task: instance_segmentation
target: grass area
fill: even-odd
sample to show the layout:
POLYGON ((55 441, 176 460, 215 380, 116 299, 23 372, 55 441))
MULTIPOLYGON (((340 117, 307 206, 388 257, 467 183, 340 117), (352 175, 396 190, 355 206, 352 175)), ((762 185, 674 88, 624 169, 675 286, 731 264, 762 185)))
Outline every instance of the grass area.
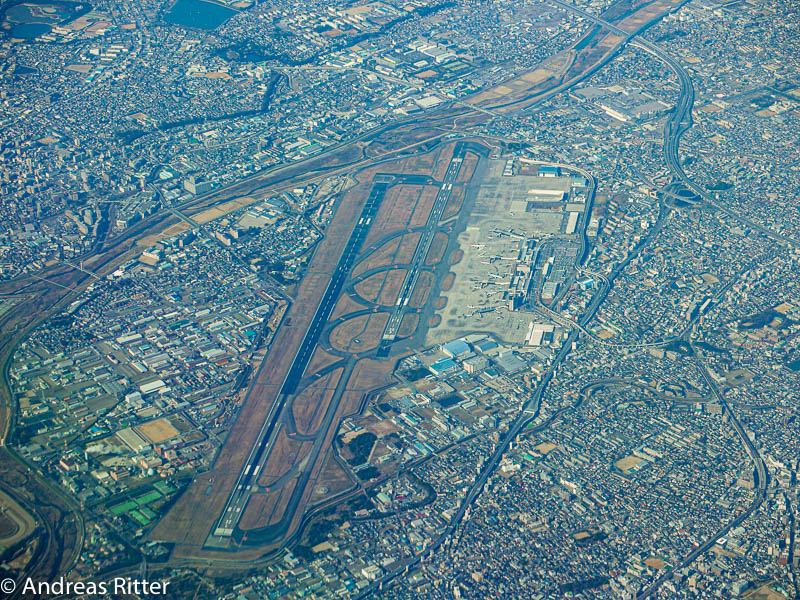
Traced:
POLYGON ((155 490, 138 497, 135 500, 136 505, 139 506, 151 503, 152 502, 161 498, 162 494, 155 490))
POLYGON ((137 504, 133 501, 129 501, 122 504, 112 507, 110 510, 112 514, 117 515, 124 513, 136 508, 137 504))

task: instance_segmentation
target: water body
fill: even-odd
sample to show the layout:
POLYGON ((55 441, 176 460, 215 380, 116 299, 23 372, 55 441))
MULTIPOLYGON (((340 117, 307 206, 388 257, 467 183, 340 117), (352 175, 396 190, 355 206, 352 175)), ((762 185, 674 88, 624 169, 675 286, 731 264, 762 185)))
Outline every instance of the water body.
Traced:
POLYGON ((0 0, 0 19, 6 27, 10 27, 9 35, 14 38, 27 39, 33 39, 50 32, 53 26, 71 21, 87 13, 92 10, 92 6, 86 2, 75 2, 68 0, 19 0, 3 4, 0 0))
POLYGON ((178 0, 164 17, 164 22, 194 29, 211 30, 215 29, 236 14, 237 11, 218 4, 201 0, 178 0))
POLYGON ((11 37, 23 39, 33 39, 50 32, 52 28, 51 26, 43 23, 23 23, 13 27, 11 31, 11 37))

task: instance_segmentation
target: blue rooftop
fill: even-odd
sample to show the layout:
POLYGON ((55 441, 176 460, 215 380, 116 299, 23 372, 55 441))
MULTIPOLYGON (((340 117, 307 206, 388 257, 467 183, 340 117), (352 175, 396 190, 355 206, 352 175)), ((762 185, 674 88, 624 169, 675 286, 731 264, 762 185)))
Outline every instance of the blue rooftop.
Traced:
POLYGON ((486 352, 487 351, 498 347, 498 344, 496 342, 486 339, 488 340, 483 340, 475 344, 476 348, 482 352, 486 352))
POLYGON ((468 353, 470 349, 469 345, 465 342, 461 340, 454 340, 442 346, 442 350, 446 353, 452 356, 458 356, 462 354, 468 353))

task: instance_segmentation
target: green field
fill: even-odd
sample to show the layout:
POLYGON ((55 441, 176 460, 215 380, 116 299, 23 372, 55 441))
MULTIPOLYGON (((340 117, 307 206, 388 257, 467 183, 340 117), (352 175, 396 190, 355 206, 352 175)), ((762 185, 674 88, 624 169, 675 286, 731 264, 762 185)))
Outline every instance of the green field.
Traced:
POLYGON ((128 501, 124 503, 113 507, 109 510, 115 515, 118 515, 129 511, 136 508, 137 504, 132 501, 128 501))
POLYGON ((175 488, 165 481, 159 481, 153 484, 154 488, 156 489, 164 495, 167 495, 175 491, 175 488))
POLYGON ((144 526, 148 525, 152 521, 139 511, 134 510, 129 513, 129 516, 135 520, 140 524, 144 526))
POLYGON ((155 490, 138 497, 134 500, 137 506, 148 504, 162 497, 161 493, 155 490))

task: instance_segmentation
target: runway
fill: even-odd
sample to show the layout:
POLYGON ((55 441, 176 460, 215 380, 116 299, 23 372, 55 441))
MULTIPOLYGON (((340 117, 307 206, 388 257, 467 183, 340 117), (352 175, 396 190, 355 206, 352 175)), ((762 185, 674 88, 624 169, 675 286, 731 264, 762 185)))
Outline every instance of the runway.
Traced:
MULTIPOLYGON (((362 254, 362 247, 375 217, 388 190, 394 185, 425 184, 429 185, 435 182, 429 177, 404 174, 377 174, 373 180, 373 186, 302 341, 242 468, 220 516, 206 544, 213 547, 227 547, 231 537, 238 537, 242 532, 237 529, 252 494, 265 491, 258 484, 258 476, 267 462, 282 429, 285 409, 297 392, 305 372, 357 259, 362 254)), ((408 303, 412 295, 457 178, 469 144, 458 144, 451 159, 416 248, 398 298, 383 334, 383 339, 377 356, 387 353, 396 337, 408 303)), ((312 468, 322 450, 324 433, 316 437, 312 449, 302 465, 292 467, 288 473, 299 478, 280 522, 260 532, 248 531, 248 538, 263 537, 262 542, 273 542, 278 540, 296 513, 312 468)), ((320 431, 326 432, 329 428, 353 365, 348 363, 336 391, 327 408, 320 431)))
POLYGON ((393 310, 385 328, 382 338, 384 348, 395 340, 407 306, 420 275, 420 268, 423 264, 432 244, 441 217, 452 193, 452 188, 458 177, 466 150, 463 145, 459 145, 451 160, 435 200, 419 242, 417 246, 393 310))
MULTIPOLYGON (((283 382, 276 401, 272 406, 251 450, 208 542, 212 545, 232 536, 244 511, 250 496, 258 488, 257 475, 268 459, 279 430, 278 424, 288 398, 294 394, 317 345, 320 336, 337 301, 371 225, 372 220, 377 212, 393 179, 378 176, 375 180, 373 187, 334 271, 301 345, 283 382)), ((310 464, 314 464, 317 456, 310 456, 310 464)))

